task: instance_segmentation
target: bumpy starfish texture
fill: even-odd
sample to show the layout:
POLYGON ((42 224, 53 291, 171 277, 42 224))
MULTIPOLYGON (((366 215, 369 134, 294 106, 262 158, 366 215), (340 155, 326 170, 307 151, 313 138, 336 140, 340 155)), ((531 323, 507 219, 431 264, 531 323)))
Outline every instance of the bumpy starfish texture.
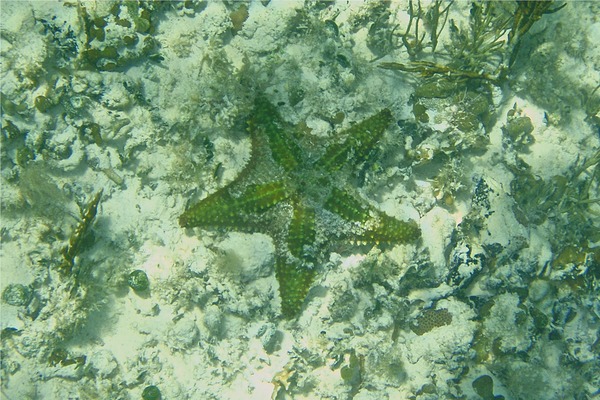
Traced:
POLYGON ((254 111, 248 121, 248 129, 251 139, 251 157, 244 169, 233 181, 185 211, 179 218, 180 226, 251 232, 262 232, 272 236, 275 244, 275 270, 281 298, 281 312, 284 317, 291 318, 299 313, 316 274, 316 266, 326 260, 335 242, 346 241, 373 246, 380 244, 399 244, 417 240, 421 236, 417 223, 400 221, 376 209, 359 196, 352 184, 354 175, 373 154, 385 130, 393 120, 390 110, 385 109, 355 125, 339 135, 344 140, 328 145, 320 157, 312 157, 318 151, 293 134, 293 128, 283 120, 275 106, 261 96, 256 99, 254 111))

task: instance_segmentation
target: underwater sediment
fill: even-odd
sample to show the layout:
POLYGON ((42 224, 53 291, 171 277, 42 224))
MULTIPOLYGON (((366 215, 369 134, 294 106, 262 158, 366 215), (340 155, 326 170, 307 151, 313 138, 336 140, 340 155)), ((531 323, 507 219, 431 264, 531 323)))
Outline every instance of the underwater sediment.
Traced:
POLYGON ((596 2, 469 2, 410 0, 386 2, 297 1, 193 2, 1 2, 2 52, 1 219, 2 395, 7 398, 178 398, 531 399, 594 398, 600 391, 599 337, 600 89, 596 2))

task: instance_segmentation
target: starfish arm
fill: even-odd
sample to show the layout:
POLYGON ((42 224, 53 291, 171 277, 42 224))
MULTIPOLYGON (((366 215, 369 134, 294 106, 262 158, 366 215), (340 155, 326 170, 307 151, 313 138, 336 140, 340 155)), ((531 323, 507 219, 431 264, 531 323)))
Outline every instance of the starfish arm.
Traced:
POLYGON ((288 230, 287 243, 291 254, 295 257, 310 262, 314 261, 310 255, 310 251, 314 247, 316 234, 315 227, 315 210, 309 207, 305 207, 301 204, 296 204, 294 207, 294 213, 288 230))
POLYGON ((294 170, 299 165, 301 152, 300 148, 285 130, 287 124, 282 119, 275 106, 263 97, 257 97, 253 115, 248 122, 249 128, 252 134, 256 135, 262 132, 268 138, 269 146, 274 161, 282 167, 287 172, 294 170))
POLYGON ((235 212, 231 207, 233 201, 225 187, 208 196, 185 211, 179 218, 179 224, 183 227, 218 227, 231 226, 235 212))
POLYGON ((347 221, 352 222, 359 223, 360 229, 359 233, 353 235, 355 240, 369 244, 375 245, 380 244, 396 244, 405 243, 417 240, 420 236, 420 230, 415 222, 409 221, 401 221, 376 210, 363 202, 348 192, 337 188, 333 188, 329 196, 324 203, 324 207, 330 211, 338 215, 347 221))
POLYGON ((243 230, 247 228, 252 219, 250 214, 263 212, 290 196, 285 184, 282 180, 265 184, 251 185, 238 197, 231 196, 228 191, 228 186, 207 197, 184 212, 180 217, 179 222, 182 227, 225 228, 239 228, 243 230))
POLYGON ((314 279, 315 274, 314 263, 314 258, 311 254, 314 248, 316 234, 315 227, 315 210, 298 202, 294 206, 294 210, 287 236, 287 246, 290 254, 286 254, 285 251, 279 251, 276 261, 276 277, 278 282, 282 305, 282 315, 287 318, 295 317, 300 310, 314 279))
POLYGON ((333 171, 338 170, 351 161, 356 164, 363 162, 371 151, 381 138, 385 130, 393 120, 392 114, 389 109, 383 109, 382 111, 353 126, 343 133, 346 138, 344 142, 329 146, 322 157, 317 161, 317 165, 329 171, 333 171))
POLYGON ((281 303, 282 315, 286 318, 293 318, 300 312, 302 305, 311 286, 315 275, 315 270, 309 267, 299 260, 292 260, 285 256, 278 256, 276 259, 276 278, 279 284, 279 290, 281 298, 281 303))
POLYGON ((247 213, 261 213, 265 211, 288 198, 290 194, 290 190, 286 185, 284 181, 275 181, 264 184, 256 184, 248 186, 245 192, 239 197, 235 199, 235 208, 247 213))
POLYGON ((325 202, 324 207, 328 210, 338 215, 344 219, 351 222, 366 222, 370 216, 368 207, 362 204, 363 203, 346 191, 334 187, 325 202))
POLYGON ((379 211, 372 222, 365 224, 368 225, 364 233, 358 235, 358 239, 367 243, 376 244, 398 244, 412 242, 417 240, 421 237, 421 232, 416 222, 412 221, 401 221, 379 211))

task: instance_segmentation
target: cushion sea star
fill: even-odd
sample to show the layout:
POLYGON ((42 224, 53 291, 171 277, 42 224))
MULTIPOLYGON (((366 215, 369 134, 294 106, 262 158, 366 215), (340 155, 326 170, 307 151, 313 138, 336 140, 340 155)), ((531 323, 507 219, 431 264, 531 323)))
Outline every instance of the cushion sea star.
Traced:
POLYGON ((291 318, 298 314, 315 277, 316 266, 325 260, 335 241, 348 240, 369 245, 403 243, 416 240, 421 236, 417 223, 400 221, 374 208, 357 194, 350 183, 351 174, 359 169, 373 152, 393 118, 390 110, 384 109, 340 134, 343 140, 329 145, 320 157, 312 157, 314 152, 302 139, 291 134, 293 130, 281 117, 276 107, 262 96, 256 98, 254 111, 248 121, 248 129, 251 139, 251 157, 244 169, 233 181, 185 211, 179 218, 180 226, 267 233, 273 237, 276 250, 276 274, 282 303, 281 310, 284 317, 291 318))

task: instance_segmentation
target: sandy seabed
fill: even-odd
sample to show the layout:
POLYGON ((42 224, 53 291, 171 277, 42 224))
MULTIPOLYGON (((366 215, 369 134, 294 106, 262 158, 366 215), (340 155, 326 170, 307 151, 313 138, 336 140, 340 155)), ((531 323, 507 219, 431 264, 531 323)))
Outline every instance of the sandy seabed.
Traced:
POLYGON ((508 30, 497 40, 498 52, 482 48, 494 43, 493 30, 476 46, 464 35, 474 29, 471 2, 439 3, 422 1, 422 20, 410 19, 410 2, 272 1, 247 2, 0 2, 2 109, 1 187, 1 266, 2 398, 13 399, 152 399, 147 388, 156 385, 163 399, 592 399, 600 394, 599 214, 600 108, 600 27, 598 2, 569 2, 565 8, 542 16, 523 36, 514 62, 502 84, 448 74, 448 79, 381 67, 388 63, 430 62, 439 65, 475 65, 491 75, 507 62, 508 30), (244 124, 257 94, 264 94, 306 143, 336 140, 335 134, 387 107, 398 121, 388 128, 357 190, 366 202, 393 217, 418 222, 423 237, 416 243, 366 248, 342 242, 323 262, 298 318, 287 320, 280 318, 280 299, 274 271, 275 240, 269 234, 181 228, 177 219, 188 206, 232 182, 246 167, 251 145, 244 124), (79 227, 86 231, 76 248, 70 273, 64 273, 64 250, 79 227), (149 277, 149 290, 134 291, 127 279, 137 269, 149 277), (82 212, 101 190, 95 218, 82 218, 82 212), (448 4, 435 35, 431 36, 432 10, 444 11, 448 4), (461 62, 459 44, 468 44, 461 62))

